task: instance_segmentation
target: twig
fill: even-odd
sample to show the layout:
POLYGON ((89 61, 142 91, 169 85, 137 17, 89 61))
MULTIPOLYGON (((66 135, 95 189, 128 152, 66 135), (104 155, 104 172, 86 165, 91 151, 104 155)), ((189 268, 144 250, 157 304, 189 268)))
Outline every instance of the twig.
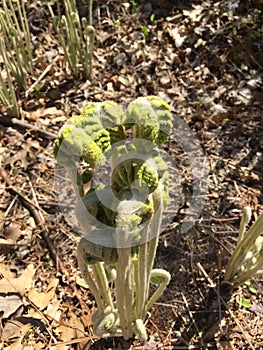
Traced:
POLYGON ((47 73, 51 68, 52 66, 52 64, 49 64, 46 68, 41 74, 35 82, 29 87, 25 93, 25 97, 28 97, 29 93, 33 90, 47 73))
POLYGON ((198 268, 202 273, 205 277, 209 283, 211 288, 215 288, 216 286, 216 285, 211 279, 208 275, 205 270, 201 264, 201 263, 198 262, 197 265, 198 268))
POLYGON ((200 335, 200 330, 196 322, 192 312, 190 309, 189 305, 185 296, 184 293, 181 293, 182 297, 186 307, 189 314, 190 320, 191 320, 198 335, 200 339, 201 344, 204 348, 205 345, 201 336, 200 335))
POLYGON ((212 220, 217 222, 221 222, 232 221, 240 220, 240 217, 239 216, 227 218, 219 218, 212 216, 208 219, 208 221, 212 220))
POLYGON ((82 337, 70 340, 70 341, 59 342, 54 345, 50 345, 48 348, 49 350, 54 349, 54 350, 58 348, 58 346, 67 345, 77 344, 85 341, 89 341, 89 342, 93 340, 94 339, 96 339, 96 337, 92 336, 93 337, 90 336, 86 337, 82 337))
POLYGON ((0 319, 0 342, 1 350, 4 350, 4 334, 3 330, 2 317, 0 319))
POLYGON ((8 117, 6 116, 0 115, 0 124, 4 125, 2 126, 15 127, 19 127, 23 128, 28 129, 35 132, 41 136, 51 140, 55 140, 57 136, 55 134, 48 132, 33 125, 28 123, 22 122, 22 121, 17 119, 17 118, 8 117))

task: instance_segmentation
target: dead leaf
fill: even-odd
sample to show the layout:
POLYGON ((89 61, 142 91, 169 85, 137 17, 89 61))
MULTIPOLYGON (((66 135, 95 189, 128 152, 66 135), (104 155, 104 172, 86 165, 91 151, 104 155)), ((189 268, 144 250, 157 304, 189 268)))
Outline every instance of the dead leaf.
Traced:
POLYGON ((119 76, 118 79, 120 83, 127 87, 128 86, 130 86, 130 84, 129 80, 121 76, 119 76))
POLYGON ((254 312, 256 314, 263 314, 263 305, 254 301, 253 301, 250 307, 250 311, 254 312))
POLYGON ((36 305, 41 311, 45 309, 47 307, 54 296, 55 294, 56 288, 58 284, 59 280, 56 278, 51 278, 46 292, 37 292, 36 289, 30 289, 28 293, 28 297, 32 303, 36 305))
POLYGON ((3 276, 3 277, 0 281, 0 293, 18 293, 22 296, 29 290, 31 289, 34 275, 36 270, 33 265, 34 264, 29 264, 20 277, 14 278, 12 273, 6 268, 5 264, 1 263, 0 266, 0 271, 3 276))
POLYGON ((20 297, 16 295, 8 295, 6 296, 0 296, 0 312, 3 312, 3 318, 7 318, 18 310, 18 309, 23 303, 20 297))
POLYGON ((80 319, 73 313, 70 313, 70 318, 68 322, 67 321, 67 325, 65 324, 61 324, 57 329, 60 334, 60 337, 62 341, 69 341, 75 338, 83 337, 84 334, 85 336, 84 327, 84 326, 80 319))
POLYGON ((7 340, 20 337, 25 335, 29 330, 31 328, 31 324, 23 324, 18 321, 14 320, 8 320, 3 330, 3 336, 4 340, 7 340))
POLYGON ((67 118, 65 115, 59 115, 61 116, 53 117, 52 118, 50 121, 50 124, 55 124, 59 123, 64 122, 68 119, 67 118))
POLYGON ((92 321, 92 317, 95 312, 96 311, 92 312, 86 315, 85 313, 81 318, 82 319, 82 323, 83 323, 85 327, 89 327, 95 323, 92 321))
POLYGON ((183 12, 184 16, 189 17, 192 21, 193 22, 197 22, 201 19, 201 15, 203 10, 203 6, 199 5, 193 6, 195 5, 193 5, 191 10, 183 10, 183 12))
POLYGON ((4 229, 4 233, 3 233, 6 240, 9 240, 14 243, 17 241, 21 234, 20 226, 14 223, 11 223, 11 224, 5 227, 4 229))
MULTIPOLYGON (((3 211, 1 211, 0 212, 0 231, 2 231, 4 227, 5 221, 6 220, 4 215, 3 211)), ((4 186, 3 188, 3 192, 1 188, 0 189, 0 195, 2 195, 4 191, 4 186)), ((2 210, 3 208, 1 205, 0 208, 2 210)), ((0 162, 1 164, 1 160, 0 158, 0 162)))
POLYGON ((168 86, 169 85, 171 81, 169 76, 164 74, 160 79, 160 83, 164 86, 168 86))
POLYGON ((17 151, 12 157, 7 158, 6 163, 7 164, 13 165, 15 162, 20 161, 23 168, 26 169, 27 169, 28 163, 27 158, 27 154, 29 153, 31 145, 30 147, 30 145, 25 143, 25 144, 22 145, 22 149, 17 151))
POLYGON ((59 311, 60 305, 60 301, 56 301, 54 305, 53 304, 49 304, 46 311, 45 310, 45 315, 51 317, 51 318, 56 320, 59 321, 61 316, 61 311, 59 311))
POLYGON ((8 254, 10 251, 15 245, 13 241, 9 239, 4 239, 0 238, 0 254, 8 254))
POLYGON ((175 46, 178 48, 180 48, 187 37, 186 35, 182 35, 178 27, 173 27, 175 28, 169 27, 168 30, 168 32, 170 35, 174 40, 175 46))
POLYGON ((9 346, 4 349, 6 350, 23 350, 23 345, 21 344, 21 340, 19 339, 17 340, 9 346))
MULTIPOLYGON (((9 279, 13 279, 15 277, 15 273, 11 272, 8 268, 4 263, 0 263, 0 274, 1 274, 7 278, 9 279)), ((0 281, 0 286, 1 284, 1 279, 0 281)), ((0 291, 1 293, 1 288, 0 291)))
MULTIPOLYGON (((34 121, 37 120, 42 117, 53 116, 63 116, 65 113, 61 110, 60 110, 55 107, 51 107, 47 108, 41 108, 31 112, 27 112, 27 118, 34 121)), ((41 123, 45 124, 43 121, 43 119, 41 119, 41 123)), ((51 92, 50 93, 51 95, 51 92)))
POLYGON ((76 284, 78 284, 78 285, 87 289, 89 288, 88 284, 86 282, 82 277, 78 276, 77 276, 76 280, 76 284))

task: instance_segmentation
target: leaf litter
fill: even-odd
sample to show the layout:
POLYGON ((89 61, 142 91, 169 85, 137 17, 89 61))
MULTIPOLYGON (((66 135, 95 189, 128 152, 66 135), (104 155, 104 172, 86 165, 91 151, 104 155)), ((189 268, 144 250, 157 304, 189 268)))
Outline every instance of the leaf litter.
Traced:
POLYGON ((188 348, 260 349, 263 345, 262 331, 263 325, 262 305, 263 285, 261 275, 252 281, 258 291, 255 295, 243 287, 234 292, 228 301, 226 310, 218 310, 219 305, 210 295, 211 284, 206 275, 216 283, 234 246, 240 215, 244 206, 250 205, 256 217, 263 210, 262 77, 262 7, 258 1, 199 1, 185 2, 152 0, 147 2, 94 1, 94 22, 96 34, 92 82, 84 82, 71 76, 49 19, 47 9, 38 0, 27 3, 33 37, 35 72, 29 79, 29 90, 19 95, 22 112, 21 122, 34 128, 7 126, 0 121, 0 160, 14 186, 40 207, 50 237, 65 268, 63 273, 41 237, 41 230, 15 196, 8 192, 5 183, 1 183, 0 283, 1 341, 4 349, 78 349, 124 348, 129 349, 165 349, 188 348), (168 267, 173 276, 171 283, 164 295, 153 307, 147 325, 150 335, 148 343, 141 344, 136 340, 125 342, 119 339, 98 340, 93 337, 91 316, 95 309, 93 298, 78 272, 75 254, 79 236, 73 232, 58 209, 53 184, 55 163, 52 154, 52 141, 36 131, 40 129, 55 135, 68 116, 79 113, 86 102, 110 99, 124 105, 137 96, 155 94, 163 98, 171 105, 172 111, 184 120, 201 142, 209 163, 208 198, 200 219, 189 233, 182 237, 177 229, 187 209, 188 198, 191 193, 191 172, 184 169, 187 165, 179 147, 171 143, 167 145, 183 174, 182 179, 183 193, 179 211, 161 238, 156 263, 157 267, 168 267), (249 301, 251 307, 244 310, 238 302, 242 297, 249 301), (203 274, 198 266, 203 268, 207 275, 203 274), (154 12, 154 21, 149 19, 154 12))

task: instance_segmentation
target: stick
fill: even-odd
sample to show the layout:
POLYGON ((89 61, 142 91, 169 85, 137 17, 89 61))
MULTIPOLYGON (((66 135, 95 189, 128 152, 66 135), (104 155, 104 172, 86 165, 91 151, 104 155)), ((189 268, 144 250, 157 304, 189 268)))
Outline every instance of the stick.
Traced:
POLYGON ((29 87, 25 93, 25 97, 27 98, 29 94, 35 87, 36 86, 37 86, 42 79, 47 73, 51 68, 52 66, 52 64, 49 64, 46 68, 41 74, 35 82, 29 87))
POLYGON ((57 136, 54 134, 46 131, 35 126, 31 124, 27 123, 21 121, 16 118, 9 117, 1 115, 0 118, 0 124, 9 127, 11 126, 16 128, 17 127, 21 127, 35 132, 40 135, 40 136, 51 140, 55 140, 57 136))

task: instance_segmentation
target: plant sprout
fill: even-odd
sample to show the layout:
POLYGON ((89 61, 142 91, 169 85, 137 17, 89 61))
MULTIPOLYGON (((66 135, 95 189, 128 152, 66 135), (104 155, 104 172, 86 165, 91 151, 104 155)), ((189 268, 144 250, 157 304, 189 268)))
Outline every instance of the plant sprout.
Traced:
POLYGON ((240 225, 239 236, 238 235, 237 245, 228 263, 224 278, 224 282, 226 282, 232 286, 233 288, 243 284, 249 279, 258 273, 262 273, 261 269, 263 268, 263 235, 262 237, 263 229, 263 212, 247 232, 245 232, 246 228, 249 223, 251 219, 251 211, 250 207, 246 207, 244 210, 240 225))
POLYGON ((148 311, 163 292, 170 280, 170 274, 163 269, 153 268, 159 236, 163 208, 168 202, 168 193, 169 175, 166 164, 161 157, 157 147, 167 140, 172 126, 169 106, 160 98, 153 96, 137 98, 129 104, 125 113, 115 102, 90 103, 84 109, 81 115, 71 117, 61 129, 54 145, 54 151, 57 161, 66 167, 75 189, 77 199, 76 208, 76 215, 84 234, 78 245, 77 254, 79 267, 96 300, 97 310, 93 316, 94 332, 98 337, 121 336, 128 339, 135 335, 141 340, 147 340, 145 321, 148 311), (105 179, 107 172, 103 175, 104 167, 107 162, 111 168, 107 184, 102 183, 95 178, 98 174, 105 179))
POLYGON ((80 19, 75 0, 64 0, 65 14, 61 15, 60 5, 60 1, 56 0, 57 15, 55 15, 49 0, 46 2, 53 20, 54 26, 59 38, 59 41, 63 49, 66 59, 73 74, 77 78, 80 74, 80 67, 83 67, 83 74, 84 78, 91 80, 92 66, 92 57, 94 41, 95 31, 92 25, 92 0, 88 0, 89 6, 89 18, 84 17, 80 19))
MULTIPOLYGON (((5 68, 6 77, 4 77, 3 72, 0 72, 0 100, 2 103, 6 108, 7 114, 11 117, 18 117, 20 113, 19 112, 16 95, 11 75, 9 70, 5 68)), ((4 41, 1 37, 0 40, 0 56, 2 56, 3 62, 5 67, 8 67, 8 59, 6 53, 6 49, 4 41)))
POLYGON ((3 68, 0 73, 0 100, 6 109, 8 115, 12 117, 16 117, 20 114, 15 91, 14 80, 15 80, 21 90, 26 90, 26 81, 27 73, 33 73, 33 63, 29 27, 25 7, 25 2, 20 0, 15 2, 8 0, 3 0, 0 12, 0 60, 3 66, 3 68))
POLYGON ((0 31, 4 41, 4 45, 2 45, 2 50, 5 50, 6 59, 5 60, 5 69, 11 72, 20 88, 26 91, 26 73, 33 73, 33 60, 32 55, 30 34, 24 1, 16 1, 16 6, 15 8, 12 0, 3 0, 3 7, 0 11, 0 31))

